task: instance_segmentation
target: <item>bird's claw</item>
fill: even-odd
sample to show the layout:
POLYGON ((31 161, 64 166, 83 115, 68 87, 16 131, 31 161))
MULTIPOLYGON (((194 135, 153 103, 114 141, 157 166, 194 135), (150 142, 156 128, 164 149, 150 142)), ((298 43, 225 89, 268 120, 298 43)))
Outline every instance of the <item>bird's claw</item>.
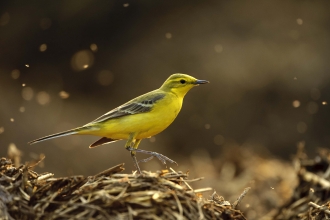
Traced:
POLYGON ((174 164, 178 165, 175 161, 159 153, 150 151, 143 150, 139 149, 135 149, 131 147, 128 147, 130 148, 126 148, 128 149, 126 150, 133 151, 146 154, 152 155, 152 156, 145 159, 139 161, 138 163, 143 162, 147 162, 154 158, 155 157, 159 159, 163 164, 166 164, 166 160, 167 161, 171 163, 176 163, 174 164))

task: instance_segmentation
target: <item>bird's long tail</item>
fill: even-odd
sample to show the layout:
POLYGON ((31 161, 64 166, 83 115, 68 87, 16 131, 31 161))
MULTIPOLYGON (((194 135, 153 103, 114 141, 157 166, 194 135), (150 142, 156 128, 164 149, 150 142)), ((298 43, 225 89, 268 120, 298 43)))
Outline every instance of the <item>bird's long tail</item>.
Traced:
POLYGON ((47 140, 60 137, 71 135, 79 133, 79 131, 82 129, 80 128, 77 128, 69 130, 62 132, 46 136, 32 141, 28 142, 29 145, 33 144, 47 140))

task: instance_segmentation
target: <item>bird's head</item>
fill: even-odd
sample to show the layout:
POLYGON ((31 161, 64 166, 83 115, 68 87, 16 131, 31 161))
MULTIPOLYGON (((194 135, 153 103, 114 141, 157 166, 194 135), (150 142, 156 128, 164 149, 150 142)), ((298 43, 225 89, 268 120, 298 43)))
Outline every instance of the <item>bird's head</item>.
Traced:
POLYGON ((206 80, 199 80, 191 76, 185 74, 177 73, 172 75, 163 83, 163 84, 160 89, 166 91, 170 91, 174 93, 180 97, 184 97, 185 94, 192 88, 201 84, 205 84, 210 82, 206 80))

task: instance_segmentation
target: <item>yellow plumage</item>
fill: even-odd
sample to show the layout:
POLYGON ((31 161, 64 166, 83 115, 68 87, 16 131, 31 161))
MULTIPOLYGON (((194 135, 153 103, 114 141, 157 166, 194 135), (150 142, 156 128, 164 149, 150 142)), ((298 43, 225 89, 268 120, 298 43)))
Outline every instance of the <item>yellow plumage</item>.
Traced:
POLYGON ((91 122, 81 127, 51 135, 29 142, 31 144, 50 139, 68 135, 90 135, 101 136, 102 138, 91 145, 93 147, 123 139, 127 140, 125 147, 130 151, 137 169, 141 174, 135 155, 136 152, 146 153, 158 158, 164 163, 166 161, 175 162, 168 158, 155 152, 144 151, 137 148, 141 140, 157 134, 164 130, 174 121, 181 109, 184 96, 191 88, 197 85, 208 83, 206 80, 198 80, 191 76, 184 74, 173 74, 168 78, 160 88, 140 96, 112 110, 91 122))

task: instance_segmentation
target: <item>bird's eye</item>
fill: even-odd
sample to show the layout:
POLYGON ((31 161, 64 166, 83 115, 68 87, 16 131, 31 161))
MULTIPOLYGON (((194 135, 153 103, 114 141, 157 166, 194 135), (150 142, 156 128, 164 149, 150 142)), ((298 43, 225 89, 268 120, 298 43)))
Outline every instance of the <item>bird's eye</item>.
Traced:
POLYGON ((185 84, 186 82, 186 81, 182 79, 183 80, 180 80, 181 85, 182 84, 185 84))

